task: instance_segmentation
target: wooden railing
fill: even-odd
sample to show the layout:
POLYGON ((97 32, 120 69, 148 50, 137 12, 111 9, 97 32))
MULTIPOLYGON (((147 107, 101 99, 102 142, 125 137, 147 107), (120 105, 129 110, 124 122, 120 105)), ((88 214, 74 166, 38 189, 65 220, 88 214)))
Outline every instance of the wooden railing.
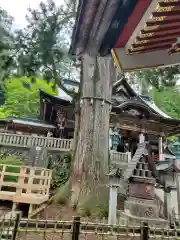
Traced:
POLYGON ((52 170, 37 167, 21 166, 10 165, 0 164, 0 199, 5 200, 9 200, 17 202, 32 203, 38 204, 39 202, 37 201, 44 201, 44 199, 47 200, 49 196, 49 192, 52 175, 52 170))
POLYGON ((110 161, 112 164, 116 164, 117 162, 117 164, 121 163, 122 164, 127 164, 130 160, 131 162, 131 153, 129 152, 126 153, 118 152, 111 150, 110 153, 110 161))
POLYGON ((30 147, 35 146, 40 147, 44 147, 52 149, 62 150, 67 151, 71 149, 72 145, 72 140, 70 139, 52 138, 48 137, 44 137, 28 135, 23 135, 4 133, 0 133, 0 145, 18 146, 25 147, 30 147))

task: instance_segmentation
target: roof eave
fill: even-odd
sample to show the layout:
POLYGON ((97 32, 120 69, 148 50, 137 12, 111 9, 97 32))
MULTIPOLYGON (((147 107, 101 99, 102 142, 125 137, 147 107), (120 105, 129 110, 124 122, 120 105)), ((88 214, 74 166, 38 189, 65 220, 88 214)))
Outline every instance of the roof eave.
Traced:
POLYGON ((80 24, 80 19, 83 17, 84 11, 83 12, 84 6, 86 1, 80 0, 78 5, 76 18, 75 23, 73 30, 72 36, 71 39, 72 39, 69 51, 70 56, 71 55, 76 55, 76 47, 78 39, 79 28, 80 24))
POLYGON ((72 55, 80 56, 84 51, 88 52, 92 55, 99 55, 101 47, 105 37, 108 31, 108 29, 119 6, 120 0, 103 1, 101 0, 93 0, 89 1, 85 0, 81 0, 78 7, 78 11, 72 37, 72 40, 69 52, 72 55))

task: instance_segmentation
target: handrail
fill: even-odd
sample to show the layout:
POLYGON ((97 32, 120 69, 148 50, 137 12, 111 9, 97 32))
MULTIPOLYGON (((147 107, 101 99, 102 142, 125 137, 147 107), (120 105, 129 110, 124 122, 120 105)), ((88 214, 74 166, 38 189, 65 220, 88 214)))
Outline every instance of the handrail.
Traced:
POLYGON ((131 157, 129 152, 125 153, 115 151, 111 150, 110 151, 110 162, 113 163, 118 163, 116 164, 120 163, 118 164, 123 163, 129 163, 127 162, 131 161, 131 157))
POLYGON ((48 137, 37 136, 27 135, 22 135, 6 133, 0 133, 0 144, 3 145, 19 145, 23 147, 31 147, 33 146, 44 147, 52 149, 66 150, 70 150, 72 146, 72 139, 67 139, 48 137))

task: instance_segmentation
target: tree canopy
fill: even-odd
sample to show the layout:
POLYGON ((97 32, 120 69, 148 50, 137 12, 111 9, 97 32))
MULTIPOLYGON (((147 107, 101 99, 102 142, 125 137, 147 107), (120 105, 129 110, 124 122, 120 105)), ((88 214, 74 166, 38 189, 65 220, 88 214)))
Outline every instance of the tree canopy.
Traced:
POLYGON ((29 77, 32 76, 40 77, 48 82, 52 82, 56 85, 61 85, 61 79, 69 74, 69 72, 73 71, 74 67, 71 63, 71 59, 69 58, 68 53, 70 34, 75 17, 76 11, 77 0, 70 0, 62 5, 57 5, 54 0, 49 0, 46 2, 41 2, 36 9, 27 9, 27 26, 23 29, 16 29, 12 34, 11 27, 12 19, 4 10, 0 11, 0 27, 2 24, 2 29, 0 39, 0 53, 5 51, 6 55, 4 56, 0 55, 0 61, 1 67, 7 74, 0 80, 3 80, 10 76, 20 77, 25 76, 29 77), (8 35, 8 41, 4 41, 5 38, 7 40, 8 35))
POLYGON ((10 61, 10 57, 12 52, 13 41, 12 26, 13 19, 5 10, 0 7, 0 70, 1 68, 0 77, 0 85, 2 85, 2 81, 7 77, 8 77, 12 70, 12 58, 10 61))
POLYGON ((0 109, 0 116, 4 117, 9 115, 34 117, 37 116, 38 107, 37 104, 37 96, 35 95, 35 89, 38 89, 40 83, 39 80, 34 83, 34 79, 41 79, 41 87, 49 86, 55 89, 61 85, 61 80, 66 77, 71 77, 73 70, 76 74, 76 69, 71 62, 72 62, 68 54, 69 41, 76 12, 77 0, 69 0, 62 5, 57 5, 54 0, 49 0, 46 2, 41 2, 36 9, 27 9, 27 26, 23 29, 16 29, 12 31, 13 18, 4 10, 0 8, 0 66, 1 70, 0 75, 0 90, 1 96, 0 103, 1 105, 5 97, 5 104, 0 109), (26 103, 26 109, 23 110, 23 106, 22 99, 25 99, 26 103), (27 77, 23 88, 22 85, 22 80, 25 76, 27 77), (31 85, 29 89, 29 84, 31 85), (27 96, 24 95, 25 92, 27 96), (29 105, 27 102, 29 100, 29 105))
POLYGON ((178 119, 180 119, 180 109, 179 105, 180 99, 180 90, 178 86, 174 87, 164 87, 160 92, 158 89, 154 88, 151 90, 151 94, 154 100, 161 110, 163 111, 173 118, 178 119))
POLYGON ((15 78, 7 79, 5 82, 5 102, 0 108, 0 117, 2 118, 10 116, 25 117, 36 118, 39 116, 40 104, 39 90, 41 90, 49 94, 53 95, 57 95, 57 87, 52 89, 53 85, 52 83, 48 83, 41 79, 36 79, 35 77, 32 83, 32 78, 22 77, 24 78, 15 78))

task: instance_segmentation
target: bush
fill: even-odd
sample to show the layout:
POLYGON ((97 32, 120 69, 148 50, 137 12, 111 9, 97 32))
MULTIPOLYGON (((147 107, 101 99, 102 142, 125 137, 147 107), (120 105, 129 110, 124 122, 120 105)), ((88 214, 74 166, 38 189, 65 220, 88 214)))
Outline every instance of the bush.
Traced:
POLYGON ((81 209, 79 213, 82 217, 90 217, 92 215, 91 211, 89 207, 84 207, 86 208, 81 209))
POLYGON ((97 210, 97 216, 101 218, 108 218, 108 212, 109 208, 108 210, 108 204, 102 204, 104 205, 100 205, 97 210))
POLYGON ((51 186, 53 189, 58 188, 59 188, 65 184, 68 181, 70 173, 70 169, 72 156, 70 153, 68 155, 67 153, 63 155, 59 155, 56 160, 52 159, 50 160, 48 168, 53 170, 52 178, 52 182, 51 186))

